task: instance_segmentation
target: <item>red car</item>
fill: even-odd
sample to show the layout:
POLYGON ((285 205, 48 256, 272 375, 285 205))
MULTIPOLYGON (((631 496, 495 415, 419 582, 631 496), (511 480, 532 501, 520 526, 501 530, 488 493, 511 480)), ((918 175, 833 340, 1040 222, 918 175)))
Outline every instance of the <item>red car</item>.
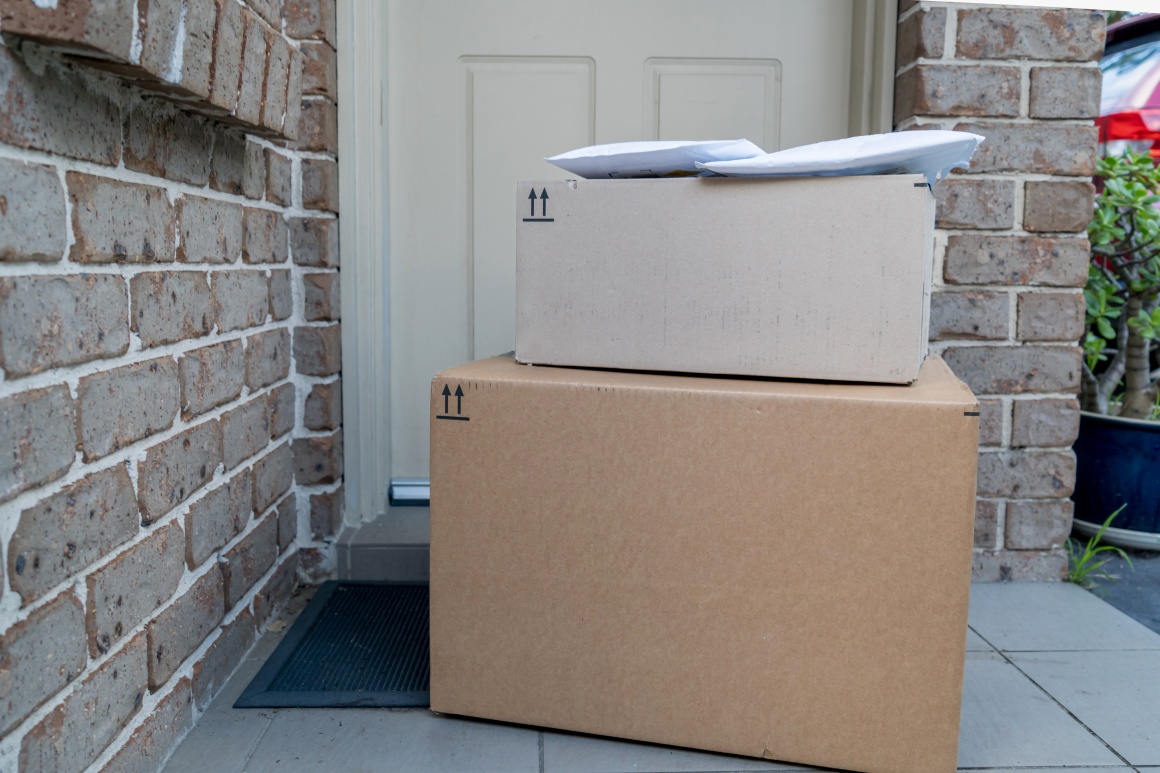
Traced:
POLYGON ((1100 64, 1103 75, 1100 113, 1096 121, 1099 131, 1100 153, 1117 155, 1129 150, 1139 153, 1146 152, 1160 160, 1160 12, 1127 18, 1108 27, 1105 52, 1100 64))

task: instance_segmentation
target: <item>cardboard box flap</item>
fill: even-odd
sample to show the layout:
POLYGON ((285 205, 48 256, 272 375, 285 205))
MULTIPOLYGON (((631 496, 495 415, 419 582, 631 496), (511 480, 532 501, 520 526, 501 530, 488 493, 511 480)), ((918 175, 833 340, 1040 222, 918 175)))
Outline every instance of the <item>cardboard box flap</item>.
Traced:
POLYGON ((961 405, 965 411, 978 411, 978 403, 968 387, 955 376, 942 358, 931 355, 922 365, 917 379, 909 385, 835 383, 831 382, 701 376, 641 372, 524 365, 507 356, 494 357, 455 367, 435 375, 435 382, 462 380, 502 383, 509 382, 556 384, 581 388, 715 392, 721 393, 870 401, 961 405))

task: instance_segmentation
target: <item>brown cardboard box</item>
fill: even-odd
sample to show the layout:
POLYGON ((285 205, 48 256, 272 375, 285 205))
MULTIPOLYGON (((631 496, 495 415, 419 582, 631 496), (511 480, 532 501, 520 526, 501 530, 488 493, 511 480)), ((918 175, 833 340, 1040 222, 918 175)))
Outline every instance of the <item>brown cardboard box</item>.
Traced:
POLYGON ((978 429, 978 403, 939 358, 929 358, 913 386, 851 385, 715 378, 525 366, 509 358, 492 358, 442 372, 432 382, 431 705, 435 711, 875 773, 950 773, 955 770, 969 591, 978 429))
POLYGON ((588 367, 893 383, 911 383, 927 352, 935 201, 921 174, 832 178, 740 179, 736 178, 528 181, 517 184, 516 357, 520 362, 588 367))

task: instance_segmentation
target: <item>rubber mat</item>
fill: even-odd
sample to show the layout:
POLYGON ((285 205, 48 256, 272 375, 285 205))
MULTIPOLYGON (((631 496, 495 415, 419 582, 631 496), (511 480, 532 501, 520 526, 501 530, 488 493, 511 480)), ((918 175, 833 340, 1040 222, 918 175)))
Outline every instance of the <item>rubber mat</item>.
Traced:
POLYGON ((235 704, 234 708, 317 707, 427 707, 429 702, 428 586, 422 584, 354 583, 325 582, 235 704))

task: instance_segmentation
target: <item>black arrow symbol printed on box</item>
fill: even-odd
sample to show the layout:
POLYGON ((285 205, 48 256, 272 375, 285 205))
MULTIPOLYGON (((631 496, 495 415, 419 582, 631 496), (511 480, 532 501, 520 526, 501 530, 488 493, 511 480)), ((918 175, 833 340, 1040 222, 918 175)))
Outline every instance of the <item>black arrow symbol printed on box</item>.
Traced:
POLYGON ((441 393, 444 398, 444 413, 441 415, 436 415, 434 418, 444 420, 470 421, 470 418, 462 415, 462 399, 464 395, 461 385, 457 384, 456 391, 452 392, 446 383, 441 393), (449 410, 449 399, 453 394, 457 399, 457 415, 450 415, 449 410))
POLYGON ((554 222, 554 218, 546 217, 546 205, 549 198, 546 187, 542 191, 538 197, 541 203, 541 216, 536 218, 535 214, 537 194, 533 186, 528 195, 530 210, 530 216, 523 218, 523 222, 554 222))

